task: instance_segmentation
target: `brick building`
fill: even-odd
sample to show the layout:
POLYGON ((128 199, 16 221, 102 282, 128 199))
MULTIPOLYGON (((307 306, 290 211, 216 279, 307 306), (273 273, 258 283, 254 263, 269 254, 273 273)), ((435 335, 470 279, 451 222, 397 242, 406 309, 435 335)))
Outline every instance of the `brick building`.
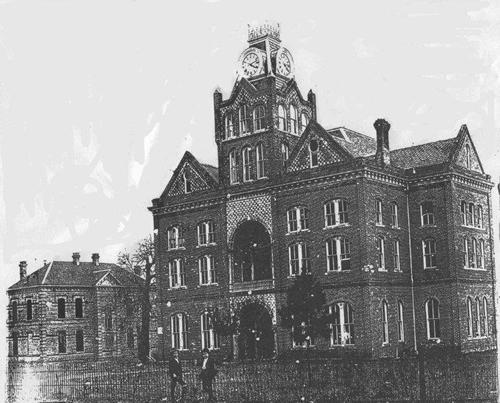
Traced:
POLYGON ((295 276, 306 269, 322 281, 334 320, 330 340, 313 340, 317 349, 362 351, 376 357, 397 355, 401 350, 437 343, 468 351, 489 350, 496 346, 493 247, 490 191, 492 186, 489 175, 485 174, 467 127, 463 125, 454 137, 401 149, 390 150, 390 123, 380 118, 374 124, 374 137, 342 127, 324 129, 317 120, 316 97, 311 90, 304 98, 294 79, 292 54, 282 46, 278 27, 268 25, 249 29, 248 48, 240 55, 238 78, 227 100, 218 89, 214 94, 215 139, 218 149, 218 168, 200 162, 187 151, 160 197, 153 200, 152 211, 157 238, 157 247, 163 348, 178 348, 186 358, 206 346, 237 357, 269 356, 296 347, 288 332, 279 326, 279 310, 285 301, 286 291, 295 276), (210 325, 213 309, 232 312, 239 321, 238 335, 219 338, 210 325))
POLYGON ((121 357, 136 357, 138 328, 141 324, 140 291, 143 280, 129 271, 114 264, 100 263, 98 254, 92 254, 92 262, 81 262, 79 253, 74 253, 72 261, 53 261, 45 264, 39 269, 28 275, 25 261, 20 262, 20 281, 8 288, 9 305, 8 310, 8 327, 9 361, 66 360, 94 360, 121 357))

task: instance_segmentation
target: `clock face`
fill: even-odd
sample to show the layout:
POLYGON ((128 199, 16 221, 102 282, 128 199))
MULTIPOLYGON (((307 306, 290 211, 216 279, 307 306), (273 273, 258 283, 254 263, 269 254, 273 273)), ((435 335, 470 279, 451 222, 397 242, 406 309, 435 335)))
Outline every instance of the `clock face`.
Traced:
POLYGON ((288 77, 292 74, 293 65, 292 63, 292 59, 290 54, 287 49, 281 48, 279 49, 277 56, 277 72, 282 75, 288 77))
POLYGON ((257 53, 255 52, 249 52, 251 53, 247 53, 244 57, 242 61, 242 71, 245 76, 250 77, 254 76, 255 75, 260 71, 261 67, 261 59, 257 53))

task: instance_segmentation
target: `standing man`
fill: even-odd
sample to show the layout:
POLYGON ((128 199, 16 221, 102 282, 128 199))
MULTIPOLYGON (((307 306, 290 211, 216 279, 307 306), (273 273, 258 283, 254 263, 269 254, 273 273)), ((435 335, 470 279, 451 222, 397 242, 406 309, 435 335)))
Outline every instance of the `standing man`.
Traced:
POLYGON ((170 388, 171 394, 171 401, 174 402, 175 400, 175 394, 176 384, 180 384, 182 388, 182 399, 185 395, 186 384, 182 378, 182 368, 179 359, 179 354, 177 350, 174 350, 169 361, 169 373, 171 380, 170 388))
POLYGON ((213 393, 213 386, 212 384, 217 372, 215 365, 214 360, 210 357, 209 350, 205 348, 202 352, 203 356, 202 365, 200 376, 202 381, 203 391, 208 393, 208 401, 212 402, 215 401, 213 393))

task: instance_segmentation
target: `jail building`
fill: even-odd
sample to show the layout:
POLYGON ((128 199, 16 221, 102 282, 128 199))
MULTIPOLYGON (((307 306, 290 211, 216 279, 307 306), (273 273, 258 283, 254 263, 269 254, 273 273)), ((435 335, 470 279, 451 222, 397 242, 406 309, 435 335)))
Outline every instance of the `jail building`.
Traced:
POLYGON ((330 338, 311 340, 311 348, 335 351, 360 351, 375 357, 395 356, 402 351, 428 345, 454 346, 461 351, 480 351, 496 348, 491 192, 492 183, 483 168, 467 126, 451 128, 449 138, 398 149, 391 149, 390 123, 384 119, 375 120, 373 133, 363 134, 345 127, 324 128, 318 120, 316 95, 311 91, 304 96, 294 78, 294 62, 291 52, 281 44, 279 26, 267 25, 249 28, 248 46, 238 60, 238 76, 230 94, 226 98, 218 89, 213 93, 214 137, 218 152, 218 167, 207 165, 186 151, 161 195, 152 201, 157 250, 161 308, 160 341, 165 351, 175 347, 187 358, 206 347, 237 358, 269 357, 288 350, 304 348, 293 341, 289 331, 280 326, 279 310, 286 302, 286 291, 300 272, 308 271, 321 282, 333 320, 330 338), (211 322, 214 310, 229 312, 238 320, 238 330, 232 337, 218 335, 211 322))
POLYGON ((27 361, 102 360, 112 358, 137 358, 137 338, 141 323, 140 292, 143 280, 133 273, 114 264, 100 263, 98 253, 93 254, 91 262, 80 261, 80 253, 74 253, 71 261, 57 261, 47 262, 39 269, 27 276, 27 263, 23 261, 19 263, 20 280, 8 289, 9 304, 8 309, 8 340, 10 361, 27 361))

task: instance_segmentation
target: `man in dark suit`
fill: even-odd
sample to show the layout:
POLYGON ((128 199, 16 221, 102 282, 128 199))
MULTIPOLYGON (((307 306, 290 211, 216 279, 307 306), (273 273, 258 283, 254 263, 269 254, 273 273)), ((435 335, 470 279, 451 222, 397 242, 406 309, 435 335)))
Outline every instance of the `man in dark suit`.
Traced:
POLYGON ((182 378, 182 368, 179 359, 179 354, 177 350, 174 350, 171 355, 169 362, 169 373, 171 380, 170 388, 171 394, 171 401, 174 402, 175 400, 175 391, 177 384, 180 384, 182 388, 182 398, 184 398, 186 386, 186 384, 182 378))
POLYGON ((214 361, 210 356, 209 350, 205 348, 202 352, 203 354, 200 377, 202 381, 203 391, 208 393, 208 401, 212 402, 215 401, 213 391, 213 386, 212 384, 217 372, 214 361))

